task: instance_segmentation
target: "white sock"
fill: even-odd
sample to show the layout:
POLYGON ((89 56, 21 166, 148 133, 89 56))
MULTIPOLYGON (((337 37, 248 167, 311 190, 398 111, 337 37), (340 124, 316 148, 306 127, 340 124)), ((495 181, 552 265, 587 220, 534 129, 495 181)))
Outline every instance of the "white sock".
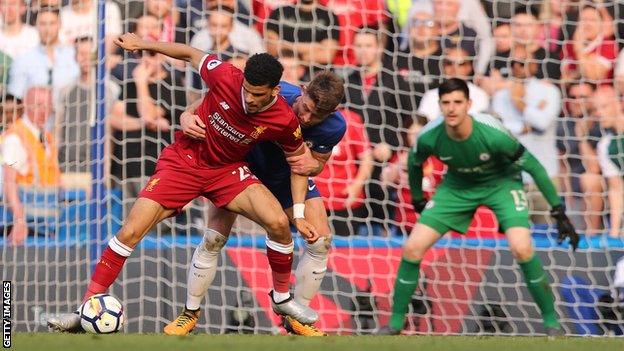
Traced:
POLYGON ((208 229, 205 234, 203 240, 195 250, 193 256, 189 269, 187 279, 187 291, 186 308, 193 310, 199 309, 202 301, 210 285, 213 281, 215 276, 218 263, 218 258, 221 250, 228 238, 215 231, 208 229))
POLYGON ((295 301, 308 307, 310 302, 319 290, 327 269, 327 260, 329 249, 332 241, 322 237, 312 244, 306 243, 306 249, 304 254, 297 266, 296 273, 296 281, 294 293, 294 297, 295 301))
POLYGON ((281 293, 274 290, 272 296, 273 294, 273 300, 275 303, 279 303, 286 300, 290 297, 290 293, 289 292, 285 292, 281 293))

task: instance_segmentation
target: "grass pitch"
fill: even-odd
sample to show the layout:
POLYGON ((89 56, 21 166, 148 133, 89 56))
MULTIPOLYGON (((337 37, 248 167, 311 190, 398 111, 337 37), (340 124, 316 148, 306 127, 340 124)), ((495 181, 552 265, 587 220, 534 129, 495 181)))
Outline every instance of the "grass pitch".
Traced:
POLYGON ((485 351, 490 350, 513 351, 528 350, 551 351, 586 351, 590 350, 609 351, 624 351, 624 338, 559 338, 551 341, 544 337, 478 337, 456 336, 386 336, 382 337, 368 336, 333 336, 318 338, 308 338, 293 336, 251 335, 194 335, 183 337, 172 337, 160 334, 148 334, 78 335, 43 333, 19 333, 13 335, 11 350, 26 350, 30 351, 45 350, 62 350, 66 351, 79 350, 94 351, 98 350, 131 351, 149 350, 153 351, 168 350, 234 351, 238 350, 287 351, 305 351, 309 350, 320 351, 328 350, 349 351, 375 351, 398 350, 421 351, 485 351))

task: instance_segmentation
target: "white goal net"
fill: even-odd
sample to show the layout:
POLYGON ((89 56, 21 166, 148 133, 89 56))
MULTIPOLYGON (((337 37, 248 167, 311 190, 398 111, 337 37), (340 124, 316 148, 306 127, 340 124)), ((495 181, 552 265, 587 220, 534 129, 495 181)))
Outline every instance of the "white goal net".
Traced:
MULTIPOLYGON (((173 141, 182 110, 201 95, 204 88, 192 68, 150 53, 124 54, 109 44, 104 60, 96 60, 97 37, 93 37, 97 23, 106 22, 107 41, 121 32, 133 31, 145 38, 186 43, 206 51, 215 51, 224 60, 243 66, 246 58, 261 50, 277 54, 285 67, 284 80, 305 85, 315 73, 328 68, 345 79, 345 98, 340 108, 350 126, 346 137, 336 148, 321 178, 334 238, 326 276, 311 306, 319 312, 318 328, 332 334, 367 334, 388 323, 391 311, 392 291, 403 243, 417 218, 411 207, 405 167, 407 153, 420 127, 439 114, 436 87, 445 76, 469 78, 474 111, 494 114, 536 155, 557 185, 577 230, 583 234, 578 251, 556 243, 557 235, 547 204, 529 178, 525 178, 535 247, 549 277, 556 300, 557 311, 566 333, 577 335, 620 335, 624 334, 624 229, 621 209, 624 166, 624 116, 621 105, 624 71, 623 5, 618 1, 490 0, 317 0, 313 1, 265 0, 146 0, 106 1, 106 15, 95 10, 99 1, 61 1, 59 42, 54 61, 48 62, 40 43, 46 14, 31 1, 0 1, 0 58, 2 129, 2 183, 0 259, 2 279, 14 282, 14 329, 21 331, 46 331, 45 316, 70 311, 78 307, 102 248, 120 227, 124 217, 152 172, 161 149, 173 141), (42 103, 27 96, 32 86, 50 86, 53 107, 43 121, 37 120, 42 103), (357 175, 372 159, 373 165, 348 207, 344 201, 357 175), (12 32, 16 8, 24 25, 33 24, 20 40, 12 32), (137 85, 137 79, 147 80, 148 96, 137 85), (92 128, 100 128, 105 137, 94 141, 92 128), (312 11, 292 8, 292 3, 312 7, 312 11), (92 7, 91 13, 78 7, 82 2, 92 7)), ((422 278, 409 309, 405 332, 422 334, 533 335, 544 333, 541 316, 491 211, 479 208, 467 234, 448 233, 427 254, 421 265, 422 278)), ((206 199, 196 199, 180 215, 155 226, 135 250, 110 292, 123 302, 127 319, 125 332, 160 332, 185 306, 187 267, 205 226, 206 199)), ((281 333, 278 319, 269 306, 270 272, 264 249, 265 232, 254 223, 240 218, 220 257, 217 275, 203 304, 198 333, 281 333)), ((440 182, 445 166, 437 159, 426 164, 424 190, 430 194, 440 182)), ((304 242, 298 237, 295 257, 301 254, 304 242)))

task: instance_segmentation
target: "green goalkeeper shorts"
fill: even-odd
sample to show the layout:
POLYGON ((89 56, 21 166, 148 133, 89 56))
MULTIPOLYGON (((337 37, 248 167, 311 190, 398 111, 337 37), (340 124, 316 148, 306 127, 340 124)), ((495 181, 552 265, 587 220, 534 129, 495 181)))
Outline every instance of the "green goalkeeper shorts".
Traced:
POLYGON ((418 222, 426 225, 434 229, 442 235, 451 230, 463 233, 467 231, 476 210, 481 205, 488 207, 495 213, 499 223, 500 230, 504 232, 510 227, 529 227, 528 201, 521 182, 511 180, 500 183, 484 186, 472 187, 468 189, 458 189, 440 185, 432 199, 428 203, 418 222))

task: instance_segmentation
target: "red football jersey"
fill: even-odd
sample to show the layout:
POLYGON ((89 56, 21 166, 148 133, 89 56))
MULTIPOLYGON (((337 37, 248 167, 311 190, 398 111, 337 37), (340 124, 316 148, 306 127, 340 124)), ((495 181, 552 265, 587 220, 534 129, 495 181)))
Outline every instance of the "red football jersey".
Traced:
POLYGON ((260 112, 247 114, 245 110, 242 84, 244 79, 243 72, 230 64, 219 60, 215 55, 207 54, 202 60, 199 67, 199 73, 209 89, 202 102, 196 111, 206 126, 206 138, 202 140, 197 140, 186 136, 180 131, 176 133, 176 140, 173 145, 179 154, 190 163, 197 166, 213 168, 244 161, 245 155, 258 141, 275 141, 282 147, 285 152, 292 152, 298 149, 303 142, 300 126, 296 116, 284 98, 279 95, 266 107, 260 112))

